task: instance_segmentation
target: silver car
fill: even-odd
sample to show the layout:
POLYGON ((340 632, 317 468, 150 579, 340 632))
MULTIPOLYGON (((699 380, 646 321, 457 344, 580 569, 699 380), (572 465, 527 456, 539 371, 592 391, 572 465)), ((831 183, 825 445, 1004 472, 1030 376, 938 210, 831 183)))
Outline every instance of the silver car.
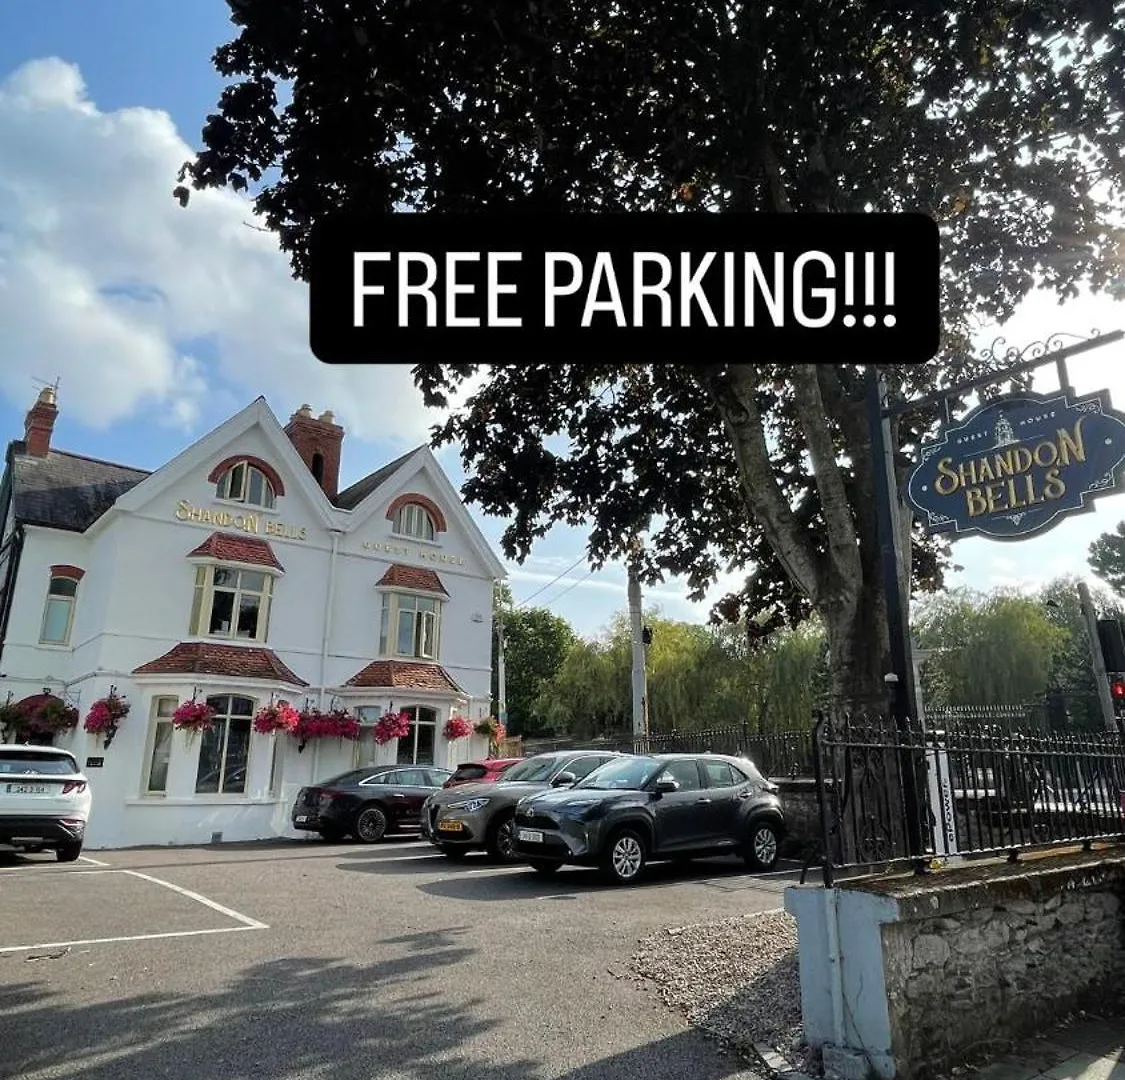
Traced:
POLYGON ((421 832, 450 859, 461 859, 472 850, 485 849, 493 859, 503 862, 515 861, 513 821, 516 804, 524 796, 552 788, 567 787, 586 777, 601 765, 624 755, 612 751, 570 750, 540 754, 526 759, 509 768, 499 780, 487 783, 463 785, 438 792, 428 798, 422 808, 421 832))

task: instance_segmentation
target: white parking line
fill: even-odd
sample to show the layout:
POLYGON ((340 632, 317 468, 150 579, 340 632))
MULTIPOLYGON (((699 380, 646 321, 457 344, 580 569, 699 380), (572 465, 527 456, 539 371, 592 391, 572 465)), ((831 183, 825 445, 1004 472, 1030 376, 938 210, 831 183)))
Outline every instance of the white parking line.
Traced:
POLYGON ((68 871, 73 874, 93 875, 104 874, 124 874, 162 886, 193 900, 242 925, 231 927, 119 936, 0 947, 0 954, 56 948, 65 948, 82 945, 177 938, 254 930, 270 929, 268 925, 231 909, 193 891, 155 877, 136 871, 124 869, 96 869, 88 870, 68 871))
POLYGON ((107 867, 113 865, 108 863, 97 860, 87 856, 79 856, 79 860, 100 867, 107 867))

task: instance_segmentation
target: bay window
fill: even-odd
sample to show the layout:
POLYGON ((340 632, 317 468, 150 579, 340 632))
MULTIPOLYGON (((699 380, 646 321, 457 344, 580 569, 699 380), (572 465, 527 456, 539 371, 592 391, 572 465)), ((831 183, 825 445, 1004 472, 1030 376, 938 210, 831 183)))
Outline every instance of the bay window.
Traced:
POLYGON ((261 571, 207 565, 197 567, 190 629, 191 635, 232 638, 265 642, 268 632, 269 610, 272 594, 273 576, 261 571))
POLYGON ((429 660, 437 660, 439 647, 441 603, 437 598, 397 593, 383 593, 380 630, 380 655, 429 660))

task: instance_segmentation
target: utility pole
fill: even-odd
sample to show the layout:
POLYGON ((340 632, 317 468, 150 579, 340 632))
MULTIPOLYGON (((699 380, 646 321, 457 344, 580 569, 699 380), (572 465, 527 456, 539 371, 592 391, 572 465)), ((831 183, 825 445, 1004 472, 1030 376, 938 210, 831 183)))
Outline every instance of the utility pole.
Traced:
POLYGON ((1085 620, 1094 674, 1104 725, 1107 731, 1114 733, 1118 730, 1113 703, 1098 630, 1097 619, 1088 587, 1083 581, 1078 584, 1078 590, 1082 612, 1085 620))
POLYGON ((505 643, 505 631, 502 608, 497 611, 497 681, 498 685, 497 696, 497 702, 498 720, 507 728, 506 692, 505 643))
POLYGON ((636 565, 631 560, 628 570, 628 602, 631 626, 632 650, 632 723, 634 739, 642 739, 647 733, 647 688, 645 646, 643 640, 643 621, 641 587, 636 565))

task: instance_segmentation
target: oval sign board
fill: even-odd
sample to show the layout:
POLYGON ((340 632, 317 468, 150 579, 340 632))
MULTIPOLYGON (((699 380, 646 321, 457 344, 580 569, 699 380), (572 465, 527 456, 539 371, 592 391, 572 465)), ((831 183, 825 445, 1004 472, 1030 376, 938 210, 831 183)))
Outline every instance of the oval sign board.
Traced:
POLYGON ((977 534, 1001 540, 1019 540, 1047 531, 1072 514, 1092 510, 1094 500, 1118 489, 1125 457, 1125 415, 1113 410, 1106 390, 1072 400, 1063 391, 1049 396, 1025 390, 984 404, 959 423, 943 429, 940 440, 924 445, 906 484, 906 497, 929 533, 953 531, 955 539, 977 534))

